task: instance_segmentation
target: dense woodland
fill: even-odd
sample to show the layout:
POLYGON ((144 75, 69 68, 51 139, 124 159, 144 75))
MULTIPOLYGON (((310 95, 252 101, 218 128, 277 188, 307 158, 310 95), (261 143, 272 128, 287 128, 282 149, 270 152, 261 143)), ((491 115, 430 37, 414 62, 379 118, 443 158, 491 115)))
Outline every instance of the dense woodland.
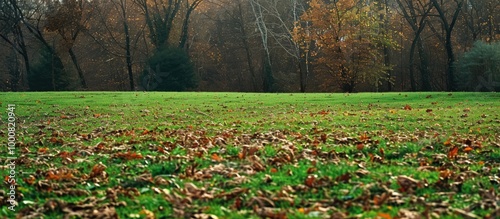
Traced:
POLYGON ((123 90, 278 92, 438 91, 447 90, 499 91, 500 84, 500 1, 495 0, 96 0, 0 0, 0 91, 123 90))

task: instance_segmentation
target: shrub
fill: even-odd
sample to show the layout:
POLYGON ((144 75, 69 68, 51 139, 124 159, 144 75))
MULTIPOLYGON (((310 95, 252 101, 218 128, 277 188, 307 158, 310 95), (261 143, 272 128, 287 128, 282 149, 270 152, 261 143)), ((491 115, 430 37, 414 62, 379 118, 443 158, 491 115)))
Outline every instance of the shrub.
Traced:
POLYGON ((460 89, 470 91, 500 91, 500 43, 493 43, 489 44, 484 42, 478 41, 471 50, 465 53, 460 61, 458 66, 460 70, 457 76, 457 81, 460 89))
POLYGON ((194 68, 187 53, 182 49, 175 47, 168 47, 158 51, 149 59, 147 68, 144 71, 141 80, 143 88, 147 90, 166 91, 184 91, 190 89, 196 88, 198 83, 194 68))

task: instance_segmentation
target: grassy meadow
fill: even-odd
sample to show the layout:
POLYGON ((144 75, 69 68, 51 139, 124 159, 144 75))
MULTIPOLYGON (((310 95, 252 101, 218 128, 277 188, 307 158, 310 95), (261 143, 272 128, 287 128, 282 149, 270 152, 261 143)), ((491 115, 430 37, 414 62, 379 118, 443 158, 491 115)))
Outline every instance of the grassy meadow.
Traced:
POLYGON ((300 218, 500 218, 500 93, 370 93, 348 94, 269 94, 221 93, 106 92, 34 92, 30 93, 0 93, 0 128, 2 187, 0 216, 6 218, 268 218, 276 219, 300 218), (8 149, 9 113, 15 113, 16 148, 8 149), (12 160, 7 157, 15 157, 15 201, 10 201, 12 160))

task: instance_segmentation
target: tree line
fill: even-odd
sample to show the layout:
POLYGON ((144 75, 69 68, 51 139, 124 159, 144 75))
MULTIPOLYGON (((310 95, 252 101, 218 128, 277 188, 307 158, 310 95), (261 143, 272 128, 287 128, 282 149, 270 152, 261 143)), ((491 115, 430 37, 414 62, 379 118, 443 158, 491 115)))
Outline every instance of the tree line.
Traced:
POLYGON ((1 0, 0 8, 0 90, 7 91, 113 90, 216 91, 266 92, 322 92, 471 90, 478 91, 498 91, 500 87, 500 2, 493 0, 1 0))

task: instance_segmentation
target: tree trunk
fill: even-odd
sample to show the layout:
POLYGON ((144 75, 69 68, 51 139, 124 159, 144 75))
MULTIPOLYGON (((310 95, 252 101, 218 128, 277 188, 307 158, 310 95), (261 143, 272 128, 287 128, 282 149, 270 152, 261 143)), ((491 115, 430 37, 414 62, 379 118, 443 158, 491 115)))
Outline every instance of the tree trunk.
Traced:
POLYGON ((134 74, 133 76, 132 65, 131 53, 130 42, 130 38, 129 29, 127 21, 126 7, 124 2, 122 1, 120 5, 121 6, 123 23, 122 21, 122 23, 124 30, 125 36, 125 40, 126 60, 127 70, 129 79, 130 89, 131 91, 135 91, 134 74))
POLYGON ((443 28, 446 32, 445 43, 445 48, 447 55, 447 87, 449 91, 455 90, 454 66, 455 58, 452 45, 452 41, 451 37, 453 29, 456 23, 459 14, 465 1, 461 0, 460 2, 456 2, 457 6, 454 12, 452 17, 451 22, 449 22, 440 4, 435 0, 431 0, 438 13, 442 23, 443 28))
POLYGON ((252 62, 252 57, 247 37, 248 37, 244 26, 243 13, 241 5, 241 1, 238 4, 239 13, 240 27, 242 35, 242 38, 241 38, 243 46, 245 50, 245 53, 249 70, 252 80, 253 91, 255 92, 259 91, 257 86, 255 70, 254 70, 252 62))
POLYGON ((263 86, 264 92, 274 92, 274 79, 272 71, 272 63, 270 59, 270 55, 268 54, 266 54, 263 67, 263 86))
POLYGON ((250 3, 254 15, 256 20, 257 28, 260 34, 262 44, 265 54, 264 58, 265 58, 263 65, 263 86, 264 92, 274 92, 274 78, 272 70, 272 65, 270 51, 268 44, 268 31, 263 15, 262 10, 263 12, 262 6, 254 0, 251 0, 250 3))
POLYGON ((429 67, 429 60, 427 55, 425 52, 424 48, 423 43, 420 37, 418 38, 417 44, 420 62, 421 82, 422 86, 421 90, 424 91, 431 91, 432 87, 430 81, 431 77, 429 67))
POLYGON ((415 49, 417 42, 419 38, 414 38, 410 48, 409 66, 410 81, 411 91, 416 91, 416 83, 414 71, 414 59, 415 49))
POLYGON ((451 30, 447 31, 446 40, 445 46, 447 55, 447 86, 449 91, 453 91, 455 90, 455 86, 454 67, 455 58, 454 54, 451 39, 451 30))
POLYGON ((306 70, 305 64, 302 59, 303 58, 299 58, 298 65, 299 69, 300 85, 300 91, 301 93, 305 93, 306 91, 306 80, 307 72, 305 72, 306 70))
POLYGON ((197 8, 197 6, 204 0, 195 0, 190 6, 188 1, 186 1, 186 7, 188 8, 183 22, 180 39, 179 44, 179 48, 183 48, 185 47, 188 36, 188 28, 190 16, 193 10, 197 8))
POLYGON ((80 81, 81 86, 83 89, 87 89, 88 88, 85 80, 83 72, 81 68, 78 63, 77 58, 72 48, 71 47, 68 51, 72 61, 78 73, 80 81))

